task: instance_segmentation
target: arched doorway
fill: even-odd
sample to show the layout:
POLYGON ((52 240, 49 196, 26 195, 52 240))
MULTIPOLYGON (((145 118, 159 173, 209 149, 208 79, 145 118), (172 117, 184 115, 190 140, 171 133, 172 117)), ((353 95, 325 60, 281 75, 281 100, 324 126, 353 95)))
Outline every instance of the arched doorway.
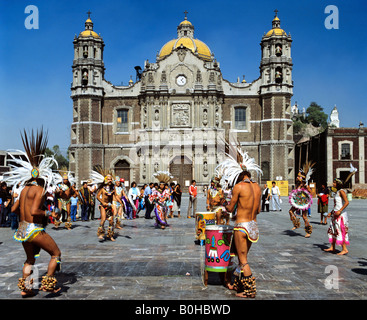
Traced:
POLYGON ((192 161, 188 158, 185 156, 176 156, 170 163, 169 170, 172 175, 173 175, 173 181, 178 181, 176 182, 180 184, 182 192, 188 192, 188 186, 185 185, 188 180, 190 185, 193 177, 192 169, 192 161))
POLYGON ((118 176, 126 181, 131 182, 130 179, 130 165, 128 161, 124 159, 123 159, 116 161, 114 168, 115 175, 118 176))

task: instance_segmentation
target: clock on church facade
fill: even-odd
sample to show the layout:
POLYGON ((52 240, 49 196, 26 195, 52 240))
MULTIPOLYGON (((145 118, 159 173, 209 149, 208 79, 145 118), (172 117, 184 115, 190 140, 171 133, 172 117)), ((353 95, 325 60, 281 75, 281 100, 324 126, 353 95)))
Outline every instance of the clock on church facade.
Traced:
POLYGON ((105 65, 103 60, 104 40, 93 29, 93 23, 89 15, 84 30, 74 40, 73 79, 71 89, 71 97, 73 101, 73 121, 71 125, 70 168, 75 174, 79 184, 90 177, 90 171, 97 166, 113 170, 115 174, 129 182, 136 181, 139 185, 153 181, 152 174, 158 170, 169 170, 174 176, 173 180, 185 187, 194 178, 199 186, 208 184, 218 163, 224 159, 226 149, 223 141, 238 142, 260 164, 263 171, 262 181, 271 180, 280 175, 292 185, 294 181, 294 147, 291 114, 291 99, 293 92, 291 47, 292 39, 280 26, 280 21, 276 13, 270 30, 261 39, 261 57, 259 78, 250 83, 244 81, 231 82, 223 78, 220 66, 207 44, 194 37, 194 25, 186 18, 177 26, 177 38, 169 41, 161 47, 155 62, 145 61, 143 68, 137 68, 137 81, 130 80, 127 86, 115 86, 104 78, 105 65))

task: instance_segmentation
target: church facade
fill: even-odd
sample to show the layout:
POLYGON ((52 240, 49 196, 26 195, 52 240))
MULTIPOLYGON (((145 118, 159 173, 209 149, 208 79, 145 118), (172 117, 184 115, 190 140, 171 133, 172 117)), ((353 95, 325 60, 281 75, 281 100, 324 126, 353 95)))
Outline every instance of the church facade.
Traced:
POLYGON ((177 26, 177 37, 164 44, 157 55, 156 62, 145 61, 144 67, 137 71, 137 78, 135 82, 131 79, 128 86, 115 86, 103 77, 105 69, 103 58, 104 40, 93 29, 93 23, 89 16, 85 24, 85 30, 74 38, 73 79, 71 89, 71 97, 73 101, 73 121, 71 125, 70 170, 74 172, 78 183, 89 178, 91 170, 98 166, 112 170, 128 184, 134 181, 141 184, 153 181, 152 174, 159 170, 169 170, 181 187, 187 187, 194 178, 198 185, 207 185, 213 175, 216 165, 224 159, 226 149, 224 141, 239 143, 261 166, 264 173, 262 181, 271 180, 280 177, 291 185, 294 181, 294 152, 293 129, 291 117, 291 99, 293 92, 291 47, 292 39, 280 26, 280 21, 276 13, 271 28, 261 39, 260 77, 249 84, 245 81, 232 83, 223 78, 220 65, 207 45, 194 37, 194 25, 186 18, 177 26))

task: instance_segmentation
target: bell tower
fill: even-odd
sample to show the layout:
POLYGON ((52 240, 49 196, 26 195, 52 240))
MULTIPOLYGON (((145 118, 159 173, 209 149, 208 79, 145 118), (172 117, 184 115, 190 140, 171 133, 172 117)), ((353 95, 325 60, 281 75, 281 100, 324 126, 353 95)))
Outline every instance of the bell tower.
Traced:
POLYGON ((267 141, 260 148, 262 164, 269 168, 269 177, 272 181, 281 176, 281 180, 288 180, 289 184, 294 183, 294 152, 293 129, 293 123, 291 119, 291 98, 293 94, 293 86, 292 73, 293 65, 291 55, 291 46, 292 42, 291 35, 286 33, 280 26, 280 20, 278 16, 278 10, 275 10, 275 15, 272 21, 272 28, 263 36, 260 44, 262 53, 260 65, 260 96, 262 117, 261 126, 261 141, 267 141), (279 159, 286 159, 286 161, 279 161, 279 159))
POLYGON ((275 16, 272 22, 272 29, 265 34, 264 35, 261 42, 262 57, 260 66, 261 78, 261 93, 272 92, 281 92, 293 94, 292 69, 293 65, 291 55, 291 44, 292 42, 291 35, 286 33, 280 26, 280 20, 277 14, 278 10, 275 10, 275 16))
POLYGON ((104 72, 105 70, 103 60, 103 54, 104 44, 103 40, 93 29, 93 23, 90 17, 91 12, 89 10, 88 14, 88 18, 85 22, 85 30, 81 32, 78 37, 75 35, 73 43, 74 43, 74 57, 72 69, 73 69, 72 96, 84 94, 101 95, 103 90, 102 81, 104 77, 104 72))
POLYGON ((102 139, 103 132, 102 117, 102 109, 104 93, 103 84, 105 67, 104 69, 103 55, 104 43, 102 37, 93 30, 93 23, 90 17, 91 12, 89 10, 87 19, 85 22, 85 30, 80 32, 79 36, 74 36, 74 56, 72 68, 73 77, 71 87, 71 97, 73 101, 73 121, 71 127, 71 141, 69 157, 70 161, 70 170, 74 172, 78 187, 81 183, 81 179, 90 175, 91 163, 95 163, 102 164, 102 156, 103 152, 102 139))

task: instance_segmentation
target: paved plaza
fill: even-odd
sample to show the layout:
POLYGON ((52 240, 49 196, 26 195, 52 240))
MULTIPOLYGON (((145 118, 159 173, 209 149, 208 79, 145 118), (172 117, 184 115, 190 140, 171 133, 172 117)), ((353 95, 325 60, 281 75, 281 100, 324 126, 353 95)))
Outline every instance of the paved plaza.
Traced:
MULTIPOLYGON (((62 252, 62 271, 57 273, 58 283, 62 289, 60 293, 55 295, 37 291, 37 295, 26 300, 50 299, 55 300, 72 300, 76 299, 95 300, 99 299, 118 300, 203 300, 207 301, 228 300, 243 300, 220 284, 215 274, 210 277, 208 286, 204 287, 202 271, 204 264, 204 247, 195 243, 195 219, 186 219, 186 211, 188 200, 187 195, 183 200, 181 218, 169 219, 170 227, 164 230, 154 228, 154 220, 143 219, 144 212, 138 220, 123 220, 123 229, 117 231, 116 242, 100 241, 96 235, 99 220, 86 222, 76 221, 70 231, 63 228, 56 230, 50 224, 46 230, 56 241, 62 252)), ((366 246, 367 200, 353 200, 347 209, 350 222, 350 245, 348 255, 344 256, 323 252, 324 248, 328 247, 327 226, 320 224, 320 218, 314 202, 310 220, 313 226, 312 238, 304 238, 303 219, 299 229, 292 231, 288 213, 289 206, 287 198, 283 197, 282 212, 262 212, 258 217, 260 240, 252 246, 249 256, 250 265, 257 280, 257 295, 255 300, 332 300, 362 300, 367 298, 367 251, 366 246)), ((9 228, 0 228, 0 299, 21 299, 17 284, 25 257, 22 245, 12 239, 13 231, 9 228)), ((40 278, 46 271, 49 255, 43 250, 35 265, 40 278)), ((198 211, 205 211, 205 200, 202 194, 198 200, 198 211)))

